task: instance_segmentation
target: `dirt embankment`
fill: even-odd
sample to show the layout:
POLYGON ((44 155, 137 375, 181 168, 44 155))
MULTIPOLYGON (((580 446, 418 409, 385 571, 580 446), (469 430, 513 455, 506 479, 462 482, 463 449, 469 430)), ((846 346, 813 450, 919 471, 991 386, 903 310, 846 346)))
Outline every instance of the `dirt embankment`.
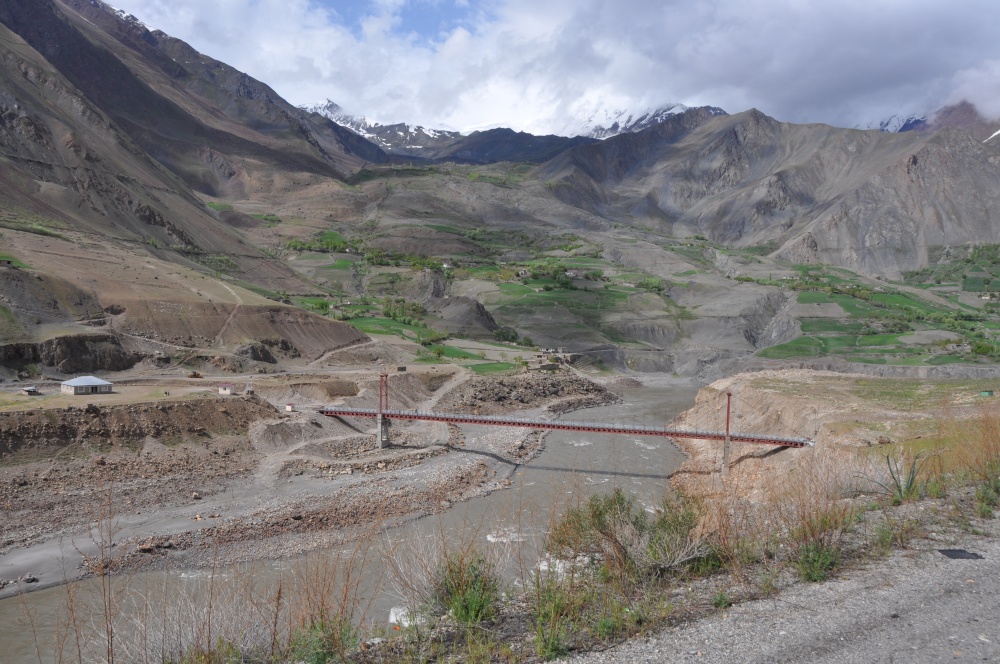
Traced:
POLYGON ((213 436, 245 433, 253 421, 277 416, 277 411, 267 402, 251 397, 239 398, 204 398, 192 400, 101 407, 92 405, 82 408, 12 412, 0 412, 0 457, 52 455, 71 445, 82 445, 94 450, 119 446, 134 448, 141 445, 148 436, 169 443, 177 443, 193 439, 203 439, 213 436))
POLYGON ((549 407, 551 411, 560 412, 614 402, 618 397, 602 386, 574 374, 549 374, 533 373, 495 379, 479 377, 468 380, 442 400, 440 411, 476 414, 502 414, 535 407, 554 400, 561 400, 549 407))
POLYGON ((62 411, 36 411, 0 414, 0 444, 4 449, 0 475, 0 507, 6 516, 0 522, 0 552, 42 541, 56 533, 75 533, 94 519, 181 504, 190 504, 224 490, 233 479, 253 473, 261 456, 245 438, 250 422, 277 414, 273 407, 257 399, 211 399, 62 411))
MULTIPOLYGON (((731 466, 747 492, 762 491, 777 477, 783 477, 803 466, 836 458, 835 466, 845 467, 858 462, 857 448, 883 445, 937 435, 944 420, 976 417, 987 403, 979 399, 980 384, 974 381, 895 379, 804 369, 785 369, 744 373, 718 380, 698 392, 695 405, 672 422, 676 428, 725 431, 727 392, 732 394, 731 431, 813 439, 814 447, 785 449, 764 445, 732 443, 731 466)), ((718 441, 677 440, 690 457, 674 477, 674 484, 686 492, 707 495, 722 491, 720 475, 723 447, 718 441)))
POLYGON ((67 335, 36 343, 32 342, 13 343, 0 345, 0 366, 12 369, 22 369, 32 364, 40 364, 47 367, 51 367, 62 373, 67 374, 101 371, 122 371, 132 368, 143 356, 124 349, 117 338, 110 334, 89 334, 87 335, 67 335))

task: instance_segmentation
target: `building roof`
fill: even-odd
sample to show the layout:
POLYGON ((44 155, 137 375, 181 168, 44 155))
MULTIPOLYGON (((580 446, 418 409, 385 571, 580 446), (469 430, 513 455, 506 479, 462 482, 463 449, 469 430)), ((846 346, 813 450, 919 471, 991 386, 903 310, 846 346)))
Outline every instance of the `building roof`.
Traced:
POLYGON ((93 376, 83 376, 68 380, 61 384, 73 387, 98 386, 103 386, 112 385, 112 383, 93 376))

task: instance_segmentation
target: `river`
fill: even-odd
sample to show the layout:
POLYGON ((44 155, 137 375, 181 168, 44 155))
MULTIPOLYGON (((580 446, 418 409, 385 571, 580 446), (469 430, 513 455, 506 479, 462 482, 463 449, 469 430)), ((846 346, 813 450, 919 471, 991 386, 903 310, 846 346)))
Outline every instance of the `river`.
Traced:
MULTIPOLYGON (((671 441, 663 438, 553 431, 548 433, 543 451, 536 459, 516 470, 511 488, 459 503, 440 514, 410 521, 387 532, 369 546, 357 591, 372 601, 364 602, 368 620, 385 625, 392 608, 405 602, 406 590, 387 569, 412 567, 411 573, 436 555, 443 547, 473 547, 496 559, 509 583, 516 586, 542 557, 542 541, 552 522, 566 509, 592 494, 620 487, 651 512, 670 491, 669 478, 686 457, 671 441)), ((57 624, 66 621, 67 596, 74 592, 80 606, 78 620, 89 630, 92 623, 101 624, 102 591, 99 578, 0 600, 0 630, 3 645, 0 662, 56 662, 52 644, 61 638, 57 624)), ((623 397, 619 403, 565 414, 562 419, 662 426, 693 404, 698 387, 687 380, 664 378, 647 387, 617 390, 623 397)), ((137 589, 155 587, 158 594, 190 601, 206 591, 206 572, 155 572, 130 579, 122 597, 137 589)), ((313 566, 317 560, 350 553, 321 551, 298 561, 279 560, 253 566, 254 587, 263 589, 288 576, 295 565, 313 566)), ((241 577, 238 570, 219 570, 214 578, 241 577)), ((466 439, 480 435, 481 427, 465 427, 466 439)), ((133 615, 129 625, 141 625, 147 618, 133 615)), ((116 599, 114 603, 129 611, 127 599, 116 599)))

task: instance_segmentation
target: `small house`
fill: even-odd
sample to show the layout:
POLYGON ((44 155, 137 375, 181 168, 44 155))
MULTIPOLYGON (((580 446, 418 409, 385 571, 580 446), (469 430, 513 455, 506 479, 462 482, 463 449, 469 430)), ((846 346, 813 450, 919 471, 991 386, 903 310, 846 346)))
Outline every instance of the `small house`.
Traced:
POLYGON ((0 267, 13 267, 14 265, 13 260, 9 259, 0 259, 0 267))
POLYGON ((40 394, 39 389, 35 386, 26 386, 21 388, 22 393, 29 396, 36 396, 40 394))
POLYGON ((219 395, 229 396, 234 394, 235 389, 233 384, 223 383, 225 384, 220 384, 218 389, 219 395))
POLYGON ((61 385, 61 392, 67 394, 79 395, 84 394, 99 394, 112 393, 113 383, 91 376, 84 376, 65 381, 61 385))

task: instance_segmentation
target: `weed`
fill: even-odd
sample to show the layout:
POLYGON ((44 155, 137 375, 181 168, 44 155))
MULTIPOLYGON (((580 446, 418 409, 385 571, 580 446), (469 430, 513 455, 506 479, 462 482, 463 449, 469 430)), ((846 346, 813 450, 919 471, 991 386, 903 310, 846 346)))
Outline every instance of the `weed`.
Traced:
POLYGON ((919 493, 919 486, 917 478, 921 468, 930 456, 921 452, 912 458, 908 458, 899 453, 885 456, 889 474, 889 478, 885 482, 873 479, 871 481, 886 491, 893 505, 898 505, 918 497, 919 493))
POLYGON ((609 573, 619 579, 661 574, 680 568, 706 556, 710 552, 707 544, 691 537, 700 513, 699 505, 690 499, 665 499, 651 520, 644 510, 636 508, 636 499, 617 487, 611 494, 591 496, 585 506, 570 509, 562 520, 555 525, 549 540, 549 552, 566 559, 572 559, 581 555, 599 559, 606 565, 609 573))
POLYGON ((568 639, 569 621, 573 612, 574 604, 567 584, 557 579, 553 573, 543 576, 536 576, 535 583, 534 642, 537 655, 544 660, 553 660, 569 652, 568 639))
POLYGON ((436 605, 449 611, 455 620, 468 624, 476 624, 492 617, 499 598, 499 580, 494 566, 476 551, 449 552, 439 567, 435 581, 436 586, 434 600, 436 605))
POLYGON ((291 637, 289 651, 293 661, 309 664, 325 664, 331 661, 342 659, 345 652, 351 650, 357 646, 359 639, 357 627, 343 616, 334 616, 327 620, 318 620, 296 631, 291 637))
POLYGON ((1000 479, 995 479, 981 483, 975 490, 976 510, 977 515, 981 518, 993 518, 994 514, 993 508, 1000 505, 1000 479))
POLYGON ((839 558, 839 553, 838 549, 821 545, 817 543, 812 543, 800 548, 795 562, 800 578, 809 582, 823 582, 835 568, 839 558))
POLYGON ((600 638, 606 640, 617 637, 623 631, 623 625, 621 619, 616 616, 602 616, 595 626, 594 632, 600 638))
POLYGON ((929 478, 924 485, 924 491, 929 498, 936 499, 944 499, 947 495, 948 483, 946 477, 939 475, 929 478))
POLYGON ((891 547, 894 540, 894 534, 891 527, 888 523, 880 523, 876 529, 875 538, 873 543, 875 548, 875 552, 880 555, 887 555, 891 547))
POLYGON ((727 608, 733 605, 733 599, 724 591, 720 591, 712 598, 712 604, 717 608, 727 608))

